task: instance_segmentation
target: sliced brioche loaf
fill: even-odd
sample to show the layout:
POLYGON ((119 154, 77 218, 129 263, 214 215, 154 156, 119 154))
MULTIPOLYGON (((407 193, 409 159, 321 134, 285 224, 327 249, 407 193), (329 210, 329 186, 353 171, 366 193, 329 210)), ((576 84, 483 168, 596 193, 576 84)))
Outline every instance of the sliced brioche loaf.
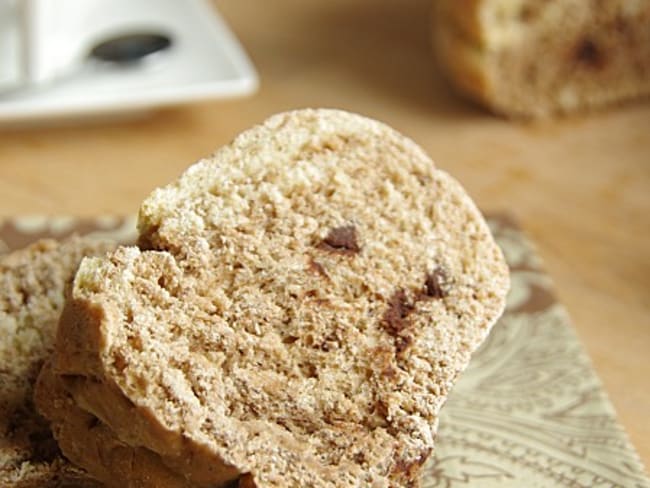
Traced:
MULTIPOLYGON (((222 486, 246 473, 246 484, 261 487, 303 487, 416 486, 420 467, 433 449, 438 413, 455 379, 503 309, 508 283, 507 267, 481 215, 458 183, 436 167, 417 145, 381 123, 335 110, 304 110, 277 115, 239 136, 234 142, 188 169, 177 182, 153 192, 140 208, 140 248, 123 247, 107 257, 85 259, 79 269, 61 320, 52 370, 76 406, 100 420, 120 442, 154 452, 169 470, 182 475, 194 486, 222 486)), ((90 462, 83 466, 114 487, 129 481, 109 476, 90 462)), ((56 424, 66 423, 66 417, 44 413, 56 424)))
POLYGON ((45 421, 37 414, 32 403, 32 390, 40 366, 53 349, 56 325, 63 306, 65 285, 71 281, 82 256, 100 254, 112 248, 111 244, 74 237, 60 243, 50 240, 44 240, 21 250, 0 257, 0 486, 23 487, 56 486, 67 483, 83 486, 96 485, 84 472, 70 465, 61 455, 45 421))
POLYGON ((433 28, 434 42, 439 60, 455 86, 463 93, 500 113, 517 116, 539 116, 594 107, 650 94, 650 0, 551 0, 543 2, 532 0, 436 0, 433 28))

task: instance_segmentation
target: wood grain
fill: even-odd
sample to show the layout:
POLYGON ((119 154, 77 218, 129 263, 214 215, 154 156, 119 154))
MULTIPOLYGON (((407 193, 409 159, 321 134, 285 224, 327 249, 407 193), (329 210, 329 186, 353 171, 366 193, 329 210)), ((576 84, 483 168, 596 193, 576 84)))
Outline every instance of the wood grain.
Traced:
POLYGON ((256 96, 236 101, 209 102, 161 111, 143 119, 118 122, 92 122, 0 131, 0 216, 35 214, 132 214, 149 190, 176 177, 188 164, 230 140, 238 132, 278 111, 305 106, 341 107, 381 119, 412 137, 432 155, 437 164, 457 177, 485 210, 505 210, 514 214, 536 243, 583 340, 628 432, 646 465, 650 464, 650 244, 650 103, 636 103, 584 116, 532 124, 506 121, 487 114, 453 95, 439 75, 432 60, 429 43, 429 0, 340 0, 324 2, 275 1, 272 6, 259 0, 219 1, 215 2, 244 44, 260 72, 262 87, 256 96))

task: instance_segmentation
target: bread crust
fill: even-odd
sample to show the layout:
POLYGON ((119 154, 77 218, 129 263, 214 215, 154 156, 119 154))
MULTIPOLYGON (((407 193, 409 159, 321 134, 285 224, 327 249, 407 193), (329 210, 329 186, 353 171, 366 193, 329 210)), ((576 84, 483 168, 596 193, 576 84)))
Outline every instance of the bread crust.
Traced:
POLYGON ((84 466, 100 480, 121 479, 123 486, 155 486, 169 488, 190 488, 195 486, 182 476, 177 474, 166 467, 158 455, 142 447, 134 447, 119 440, 108 426, 86 410, 82 409, 64 387, 62 378, 54 374, 50 363, 46 362, 39 374, 35 397, 35 401, 39 409, 51 422, 55 429, 54 434, 61 449, 71 461, 80 466, 84 466))

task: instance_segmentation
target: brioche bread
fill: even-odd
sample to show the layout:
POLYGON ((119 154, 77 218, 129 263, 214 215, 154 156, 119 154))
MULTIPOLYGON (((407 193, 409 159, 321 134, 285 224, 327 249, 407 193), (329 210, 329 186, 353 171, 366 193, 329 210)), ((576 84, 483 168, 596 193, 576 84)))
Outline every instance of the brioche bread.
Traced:
MULTIPOLYGON (((43 388, 50 385, 121 444, 144 450, 191 486, 218 487, 241 478, 241 486, 302 487, 417 486, 420 467, 432 452, 439 411, 454 381, 503 310, 508 284, 507 266, 480 213, 458 183, 436 167, 417 145, 381 123, 336 110, 304 110, 277 115, 238 136, 232 143, 189 168, 177 181, 152 193, 141 206, 139 217, 140 247, 122 247, 106 257, 83 260, 62 316, 52 366, 42 371, 43 388)), ((84 467, 111 487, 130 484, 128 470, 111 469, 112 460, 99 453, 92 459, 78 458, 84 467)), ((61 414, 42 408, 57 432, 67 431, 62 449, 83 441, 84 429, 66 428, 80 416, 61 414)), ((140 479, 138 486, 156 486, 140 479)))
POLYGON ((45 421, 36 412, 32 402, 32 389, 40 367, 53 348, 57 321, 63 306, 65 285, 71 281, 82 256, 100 254, 112 248, 112 244, 74 237, 59 243, 52 240, 43 240, 24 249, 0 257, 0 486, 25 488, 71 484, 78 486, 93 486, 97 485, 83 471, 72 466, 60 453, 45 421))
POLYGON ((513 116, 536 117, 596 107, 650 94, 650 0, 551 0, 543 2, 532 0, 435 0, 433 27, 434 44, 440 63, 451 81, 459 91, 499 113, 513 116))

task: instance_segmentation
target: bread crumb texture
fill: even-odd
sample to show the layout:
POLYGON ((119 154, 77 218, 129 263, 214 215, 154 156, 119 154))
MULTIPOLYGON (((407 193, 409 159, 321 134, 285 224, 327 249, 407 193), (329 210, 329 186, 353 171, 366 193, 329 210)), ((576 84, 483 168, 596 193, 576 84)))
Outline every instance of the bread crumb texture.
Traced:
POLYGON ((56 486, 67 483, 79 486, 93 486, 97 485, 83 471, 74 467, 62 457, 45 420, 36 414, 32 399, 32 393, 36 377, 43 362, 53 349, 57 322, 63 305, 65 285, 69 284, 82 257, 86 255, 102 253, 112 248, 112 244, 73 237, 60 243, 50 240, 43 240, 22 250, 0 256, 0 487, 31 487, 56 486))
MULTIPOLYGON (((421 466, 433 450, 438 413, 454 381, 502 311, 508 284, 507 267, 480 213, 457 182, 437 168, 417 145, 381 123, 337 110, 302 110, 277 115, 237 137, 232 143, 189 168, 177 181, 150 194, 139 213, 140 247, 121 247, 107 257, 83 259, 61 322, 53 368, 76 405, 99 420, 119 442, 151 451, 163 469, 182 475, 185 484, 203 487, 222 486, 244 475, 240 485, 264 487, 353 487, 416 486, 421 466)), ((109 485, 124 483, 114 469, 109 485)), ((101 478, 101 472, 86 461, 86 467, 101 478)))

